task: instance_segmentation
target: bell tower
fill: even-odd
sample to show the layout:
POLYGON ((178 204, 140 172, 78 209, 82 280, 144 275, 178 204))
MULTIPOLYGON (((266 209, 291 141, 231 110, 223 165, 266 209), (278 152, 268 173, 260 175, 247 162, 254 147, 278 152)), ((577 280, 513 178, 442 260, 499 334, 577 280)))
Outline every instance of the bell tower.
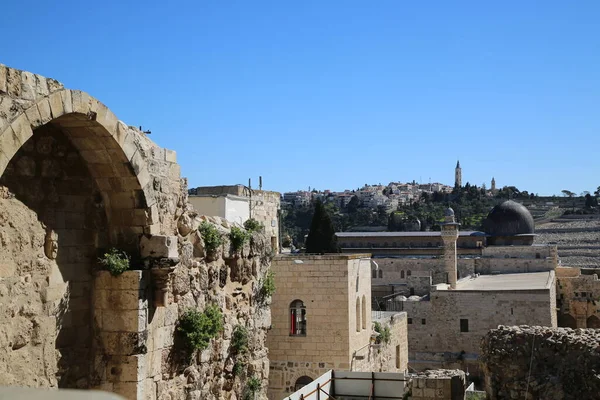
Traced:
POLYGON ((462 172, 459 161, 458 160, 456 165, 455 172, 455 187, 462 187, 462 172))

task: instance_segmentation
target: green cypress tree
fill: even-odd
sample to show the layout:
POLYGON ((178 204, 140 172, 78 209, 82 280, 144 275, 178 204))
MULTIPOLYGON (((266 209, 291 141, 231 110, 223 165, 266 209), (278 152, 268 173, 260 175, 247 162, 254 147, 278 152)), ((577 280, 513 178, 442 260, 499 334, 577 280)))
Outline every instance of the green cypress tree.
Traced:
POLYGON ((336 242, 335 231, 330 216, 320 200, 317 200, 315 204, 315 209, 311 225, 309 234, 306 241, 306 253, 314 253, 318 254, 325 253, 334 253, 338 252, 337 241, 336 242))

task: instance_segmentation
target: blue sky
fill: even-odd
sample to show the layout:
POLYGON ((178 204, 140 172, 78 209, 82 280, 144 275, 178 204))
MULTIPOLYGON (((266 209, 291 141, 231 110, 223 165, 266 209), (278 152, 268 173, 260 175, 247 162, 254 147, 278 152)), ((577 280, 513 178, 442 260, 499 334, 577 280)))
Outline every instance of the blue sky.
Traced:
POLYGON ((287 191, 308 187, 337 190, 393 181, 438 181, 452 185, 457 157, 463 168, 463 182, 488 185, 494 175, 499 186, 510 185, 541 194, 593 190, 600 185, 600 24, 600 1, 427 1, 302 1, 120 1, 86 2, 66 0, 58 1, 7 2, 1 6, 3 39, 0 43, 0 63, 58 79, 70 88, 83 89, 106 104, 125 122, 152 130, 151 138, 163 147, 174 149, 190 186, 243 183, 262 175, 265 189, 287 191))

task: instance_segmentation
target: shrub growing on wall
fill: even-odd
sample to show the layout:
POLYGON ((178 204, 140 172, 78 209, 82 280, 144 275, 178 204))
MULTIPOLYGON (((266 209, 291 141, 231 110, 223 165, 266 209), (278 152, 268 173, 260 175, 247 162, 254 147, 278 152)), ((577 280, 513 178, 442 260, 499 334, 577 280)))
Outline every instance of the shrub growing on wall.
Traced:
POLYGON ((264 225, 253 218, 251 218, 244 222, 244 228, 249 232, 262 232, 264 229, 264 225))
POLYGON ((268 297, 272 296, 272 295, 275 291, 275 282, 274 278, 275 274, 270 269, 265 276, 262 288, 263 296, 268 297))
POLYGON ((130 265, 130 259, 126 252, 113 248, 107 252, 99 259, 99 263, 114 276, 120 275, 124 272, 129 269, 130 265))
POLYGON ((391 333, 390 328, 386 326, 384 328, 379 322, 375 322, 374 324, 374 328, 375 332, 379 333, 379 335, 376 340, 377 343, 381 343, 388 344, 390 341, 391 337, 391 333))
POLYGON ((219 307, 215 305, 210 305, 202 312, 195 309, 191 309, 185 312, 180 319, 177 330, 183 334, 186 340, 188 348, 193 351, 207 349, 211 339, 216 338, 223 329, 223 316, 219 307))
POLYGON ((248 330, 244 327, 238 324, 234 329, 232 336, 231 343, 231 348, 234 354, 245 354, 248 350, 248 330))
POLYGON ((244 230, 238 227, 234 226, 231 228, 230 237, 231 243, 233 247, 234 251, 238 252, 249 239, 250 237, 250 232, 244 230))
POLYGON ((209 253, 213 253, 222 245, 223 241, 222 235, 216 227, 208 222, 204 221, 200 225, 198 229, 203 239, 206 250, 209 253))
POLYGON ((250 400, 255 398, 256 393, 260 390, 261 386, 261 380, 258 378, 253 376, 249 378, 248 379, 246 383, 246 391, 244 396, 244 400, 250 400))
POLYGON ((237 360, 239 361, 236 361, 233 367, 232 372, 234 376, 240 376, 243 372, 245 367, 245 363, 241 361, 237 360))

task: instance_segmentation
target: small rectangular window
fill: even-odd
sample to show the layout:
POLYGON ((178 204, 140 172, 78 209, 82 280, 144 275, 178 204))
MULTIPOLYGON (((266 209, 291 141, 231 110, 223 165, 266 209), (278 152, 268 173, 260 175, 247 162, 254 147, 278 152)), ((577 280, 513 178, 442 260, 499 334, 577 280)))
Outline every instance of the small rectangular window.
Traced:
POLYGON ((579 296, 578 292, 574 292, 576 298, 577 297, 579 296))
POLYGON ((469 332, 468 319, 460 319, 460 331, 463 332, 469 332))
POLYGON ((377 278, 377 272, 374 268, 372 271, 372 278, 375 279, 377 278))
POLYGON ((408 324, 412 324, 412 318, 407 318, 407 322, 408 324))
POLYGON ((426 324, 426 319, 422 319, 421 321, 423 326, 424 325, 426 324))
POLYGON ((587 293, 586 292, 582 292, 582 297, 587 297, 587 293))

